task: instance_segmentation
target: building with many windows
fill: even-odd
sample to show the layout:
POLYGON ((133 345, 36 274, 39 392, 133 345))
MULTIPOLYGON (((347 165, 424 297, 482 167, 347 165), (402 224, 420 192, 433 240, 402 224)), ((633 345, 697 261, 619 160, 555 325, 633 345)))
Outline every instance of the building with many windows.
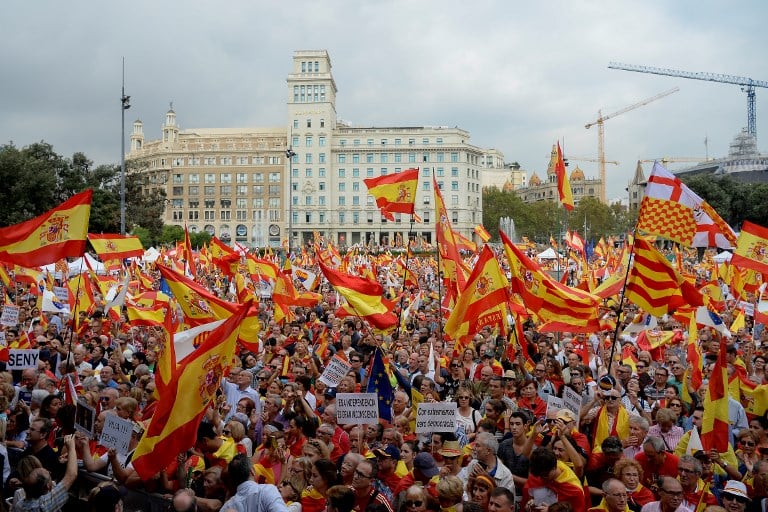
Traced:
POLYGON ((416 236, 432 242, 435 221, 432 176, 441 190, 454 229, 471 239, 474 227, 482 222, 482 171, 490 164, 504 162, 502 153, 473 146, 467 130, 438 126, 394 127, 356 127, 339 120, 336 111, 337 88, 332 74, 330 57, 324 49, 294 52, 292 69, 287 78, 287 124, 286 128, 178 129, 174 110, 167 112, 162 139, 145 143, 141 121, 135 122, 128 159, 134 171, 146 174, 146 187, 164 187, 169 201, 163 221, 170 224, 189 225, 190 230, 204 229, 225 241, 234 240, 250 246, 278 245, 292 232, 292 247, 312 239, 316 231, 343 247, 358 244, 392 245, 416 236), (416 166, 421 170, 415 210, 424 222, 411 225, 410 216, 396 214, 394 222, 382 218, 373 197, 369 195, 363 179, 399 172, 416 166))

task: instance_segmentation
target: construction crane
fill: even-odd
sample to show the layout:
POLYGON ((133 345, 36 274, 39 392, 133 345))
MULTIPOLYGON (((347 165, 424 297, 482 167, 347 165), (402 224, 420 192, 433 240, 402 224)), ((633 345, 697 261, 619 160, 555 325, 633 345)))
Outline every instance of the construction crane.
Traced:
POLYGON ((605 190, 607 186, 605 164, 606 164, 604 148, 604 121, 640 107, 659 99, 679 91, 678 87, 665 91, 654 96, 628 106, 621 109, 606 116, 602 116, 601 110, 598 111, 598 119, 585 125, 585 129, 589 129, 593 125, 598 125, 598 154, 599 176, 602 182, 600 202, 606 203, 605 190))
MULTIPOLYGON (((589 162, 600 162, 600 160, 596 158, 578 157, 573 157, 569 156, 564 160, 568 161, 589 162)), ((619 165, 619 161, 609 160, 605 160, 605 164, 619 165)))
POLYGON ((670 163, 700 163, 709 161, 711 159, 704 157, 660 157, 662 158, 650 159, 641 159, 640 162, 645 163, 650 163, 658 161, 663 164, 670 163))
POLYGON ((747 94, 747 127, 748 133, 756 137, 756 95, 755 88, 758 87, 768 88, 768 82, 745 77, 705 72, 691 72, 672 69, 660 68, 646 66, 625 64, 610 62, 607 68, 670 76, 723 83, 733 84, 741 86, 741 90, 747 94))

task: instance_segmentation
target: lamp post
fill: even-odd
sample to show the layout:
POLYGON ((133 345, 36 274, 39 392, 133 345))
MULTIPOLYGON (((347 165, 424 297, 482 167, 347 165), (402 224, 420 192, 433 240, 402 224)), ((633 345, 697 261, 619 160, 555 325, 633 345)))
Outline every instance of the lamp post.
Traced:
POLYGON ((120 225, 121 235, 126 235, 126 206, 125 202, 126 188, 126 175, 125 152, 125 111, 130 108, 130 96, 125 96, 124 79, 124 64, 125 60, 123 57, 122 89, 121 94, 121 168, 120 191, 121 206, 120 208, 121 216, 120 225))
POLYGON ((293 210, 292 206, 293 202, 293 188, 292 171, 291 167, 292 159, 296 154, 290 146, 285 152, 287 162, 289 178, 289 192, 288 199, 289 203, 288 236, 288 256, 289 258, 292 251, 292 219, 293 210))

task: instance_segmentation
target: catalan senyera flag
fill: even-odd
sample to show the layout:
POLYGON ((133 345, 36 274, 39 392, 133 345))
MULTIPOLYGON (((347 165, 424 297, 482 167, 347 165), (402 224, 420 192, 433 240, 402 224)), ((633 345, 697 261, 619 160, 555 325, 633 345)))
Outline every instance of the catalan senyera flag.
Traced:
POLYGON ((687 247, 718 247, 727 249, 736 245, 736 237, 734 232, 709 204, 691 190, 660 164, 656 162, 650 175, 640 209, 637 228, 645 233, 664 237, 677 242, 687 247))
POLYGON ((162 470, 175 459, 177 455, 195 444, 198 426, 210 403, 215 397, 223 376, 232 365, 234 353, 240 327, 250 307, 250 303, 240 306, 236 312, 207 338, 201 346, 181 362, 174 371, 168 389, 161 394, 156 410, 144 435, 136 448, 132 461, 135 469, 142 479, 148 479, 162 470))
POLYGON ((491 248, 486 244, 468 279, 465 287, 460 293, 456 303, 444 328, 444 332, 463 346, 467 341, 484 327, 488 326, 493 330, 498 329, 500 335, 507 336, 507 304, 510 298, 508 293, 509 285, 491 248))
POLYGON ((355 314, 368 321, 378 329, 387 329, 397 325, 397 316, 392 311, 394 304, 383 297, 383 286, 377 282, 339 272, 330 268, 319 259, 318 263, 326 278, 336 291, 344 297, 355 314))
POLYGON ((102 259, 123 259, 133 257, 140 257, 145 253, 140 239, 136 236, 126 236, 115 234, 103 234, 101 235, 89 233, 87 237, 95 251, 102 259))
POLYGON ((436 238, 443 267, 444 275, 457 283, 458 289, 462 289, 466 282, 467 271, 460 255, 457 241, 449 219, 447 211, 438 183, 433 176, 434 197, 436 210, 435 228, 436 230, 436 238))
POLYGON ((483 241, 487 243, 492 237, 490 233, 486 230, 482 224, 477 224, 479 225, 475 226, 474 231, 483 241))
POLYGON ((768 273, 768 228, 746 221, 745 221, 742 226, 731 261, 732 265, 739 267, 752 269, 762 273, 768 273))
POLYGON ((727 387, 728 379, 726 355, 726 339, 721 336, 718 357, 709 379, 709 383, 704 400, 704 412, 701 430, 701 439, 704 450, 708 451, 714 448, 720 453, 727 452, 729 445, 729 425, 728 402, 728 391, 727 387))
POLYGON ((395 213, 413 214, 417 188, 418 184, 418 168, 407 169, 399 173, 391 174, 363 180, 369 192, 374 198, 378 207, 382 212, 395 213))
POLYGON ((557 157, 555 165, 555 170, 557 179, 559 199, 566 210, 571 211, 574 209, 574 203, 571 186, 568 177, 560 144, 558 140, 557 147, 557 157))
POLYGON ((0 261, 17 264, 26 267, 33 267, 54 263, 63 258, 82 256, 85 252, 92 197, 92 190, 89 189, 73 196, 63 203, 47 212, 32 219, 4 228, 0 228, 0 261))
POLYGON ((577 327, 581 328, 590 327, 594 331, 599 331, 599 308, 601 301, 598 297, 582 290, 571 288, 556 281, 543 271, 509 240, 504 233, 500 234, 510 268, 511 277, 510 282, 512 291, 520 295, 528 311, 533 313, 544 322, 550 322, 554 325, 570 325, 571 328, 561 329, 571 332, 577 327))
POLYGON ((671 266, 669 261, 646 239, 638 236, 635 240, 634 251, 634 265, 630 271, 626 286, 625 297, 647 312, 655 316, 661 316, 677 309, 682 306, 704 306, 704 299, 700 292, 671 266))

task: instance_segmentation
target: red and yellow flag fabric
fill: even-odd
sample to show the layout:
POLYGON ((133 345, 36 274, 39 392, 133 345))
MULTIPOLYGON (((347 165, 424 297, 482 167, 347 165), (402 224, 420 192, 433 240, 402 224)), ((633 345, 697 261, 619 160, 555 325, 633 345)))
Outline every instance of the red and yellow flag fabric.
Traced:
POLYGON ((508 289, 509 285, 491 248, 485 245, 468 279, 467 284, 461 292, 446 324, 443 330, 453 339, 457 341, 457 345, 463 345, 484 327, 488 326, 493 330, 498 330, 500 335, 507 336, 507 304, 509 297, 508 289))
POLYGON ((746 221, 742 225, 741 229, 731 261, 731 264, 738 267, 752 269, 758 272, 764 273, 768 273, 768 228, 746 221))
POLYGON ((479 225, 475 226, 474 231, 483 241, 487 243, 492 237, 490 233, 486 230, 482 224, 477 224, 479 225))
POLYGON ((208 251, 212 262, 226 274, 232 276, 237 270, 241 258, 239 254, 233 249, 214 236, 210 241, 210 243, 208 251))
POLYGON ((634 264, 627 280, 625 295, 628 299, 645 311, 655 316, 661 316, 684 306, 704 306, 704 299, 700 292, 672 267, 670 263, 654 246, 649 240, 636 236, 634 248, 634 264))
POLYGON ((436 210, 436 221, 435 225, 436 233, 436 239, 438 244, 444 275, 457 283, 457 289, 463 289, 466 282, 467 270, 460 256, 458 246, 438 183, 433 176, 434 197, 436 210))
POLYGON ((126 236, 115 234, 103 234, 101 235, 89 233, 88 239, 97 254, 101 257, 102 261, 106 259, 123 259, 133 257, 140 257, 145 253, 140 239, 136 236, 126 236))
POLYGON ((90 189, 73 196, 63 203, 43 214, 27 221, 0 229, 0 261, 31 267, 54 263, 63 258, 82 256, 85 251, 92 196, 90 189))
POLYGON ((268 260, 259 258, 249 254, 246 257, 246 265, 252 280, 256 281, 260 280, 274 282, 277 278, 279 271, 280 271, 276 264, 268 260))
POLYGON ((195 444, 198 426, 210 403, 215 397, 223 376, 232 365, 235 346, 239 333, 240 326, 250 307, 250 303, 238 307, 237 311, 215 331, 208 338, 201 346, 182 361, 174 371, 168 388, 161 395, 155 412, 145 433, 134 452, 133 461, 134 468, 143 480, 150 479, 174 460, 177 455, 195 444))
POLYGON ((454 231, 454 236, 457 243, 458 249, 468 251, 473 253, 477 252, 477 244, 476 244, 467 238, 462 235, 459 231, 454 231))
POLYGON ((694 314, 692 314, 689 325, 688 338, 686 354, 686 358, 690 366, 691 384, 694 389, 699 389, 703 381, 703 359, 701 349, 699 345, 698 334, 698 329, 694 314))
POLYGON ((351 310, 358 316, 368 321, 378 329, 387 329, 397 324, 397 316, 392 312, 394 304, 383 297, 383 286, 377 282, 339 272, 331 269, 319 259, 318 263, 326 278, 336 291, 346 299, 351 310))
POLYGON ((185 235, 184 243, 182 247, 182 252, 181 256, 185 261, 189 272, 192 276, 196 276, 197 272, 191 243, 188 229, 185 223, 184 231, 185 235))
POLYGON ((382 212, 395 213, 413 214, 417 188, 418 184, 418 168, 407 169, 399 173, 391 174, 363 180, 367 187, 369 192, 375 199, 377 205, 382 212))
POLYGON ((704 400, 704 412, 701 431, 701 439, 704 450, 708 451, 714 448, 720 453, 726 452, 729 447, 729 425, 728 402, 728 391, 727 387, 728 379, 726 355, 726 343, 725 338, 721 337, 717 361, 710 376, 708 388, 704 400))
POLYGON ((566 169, 562 152, 559 141, 557 142, 557 157, 555 165, 555 170, 557 179, 559 199, 566 210, 571 211, 574 209, 574 203, 571 186, 569 180, 566 169))
POLYGON ((681 181, 656 161, 650 176, 640 208, 637 229, 648 234, 661 236, 677 242, 687 247, 719 247, 728 249, 737 244, 734 232, 709 204, 687 187, 681 181))
POLYGON ((500 233, 510 268, 511 277, 510 282, 512 291, 520 295, 527 309, 544 322, 549 322, 555 325, 569 325, 570 328, 560 329, 572 332, 577 328, 588 328, 594 331, 599 331, 599 307, 601 302, 598 297, 582 290, 571 288, 556 281, 543 271, 506 237, 504 233, 500 233))

